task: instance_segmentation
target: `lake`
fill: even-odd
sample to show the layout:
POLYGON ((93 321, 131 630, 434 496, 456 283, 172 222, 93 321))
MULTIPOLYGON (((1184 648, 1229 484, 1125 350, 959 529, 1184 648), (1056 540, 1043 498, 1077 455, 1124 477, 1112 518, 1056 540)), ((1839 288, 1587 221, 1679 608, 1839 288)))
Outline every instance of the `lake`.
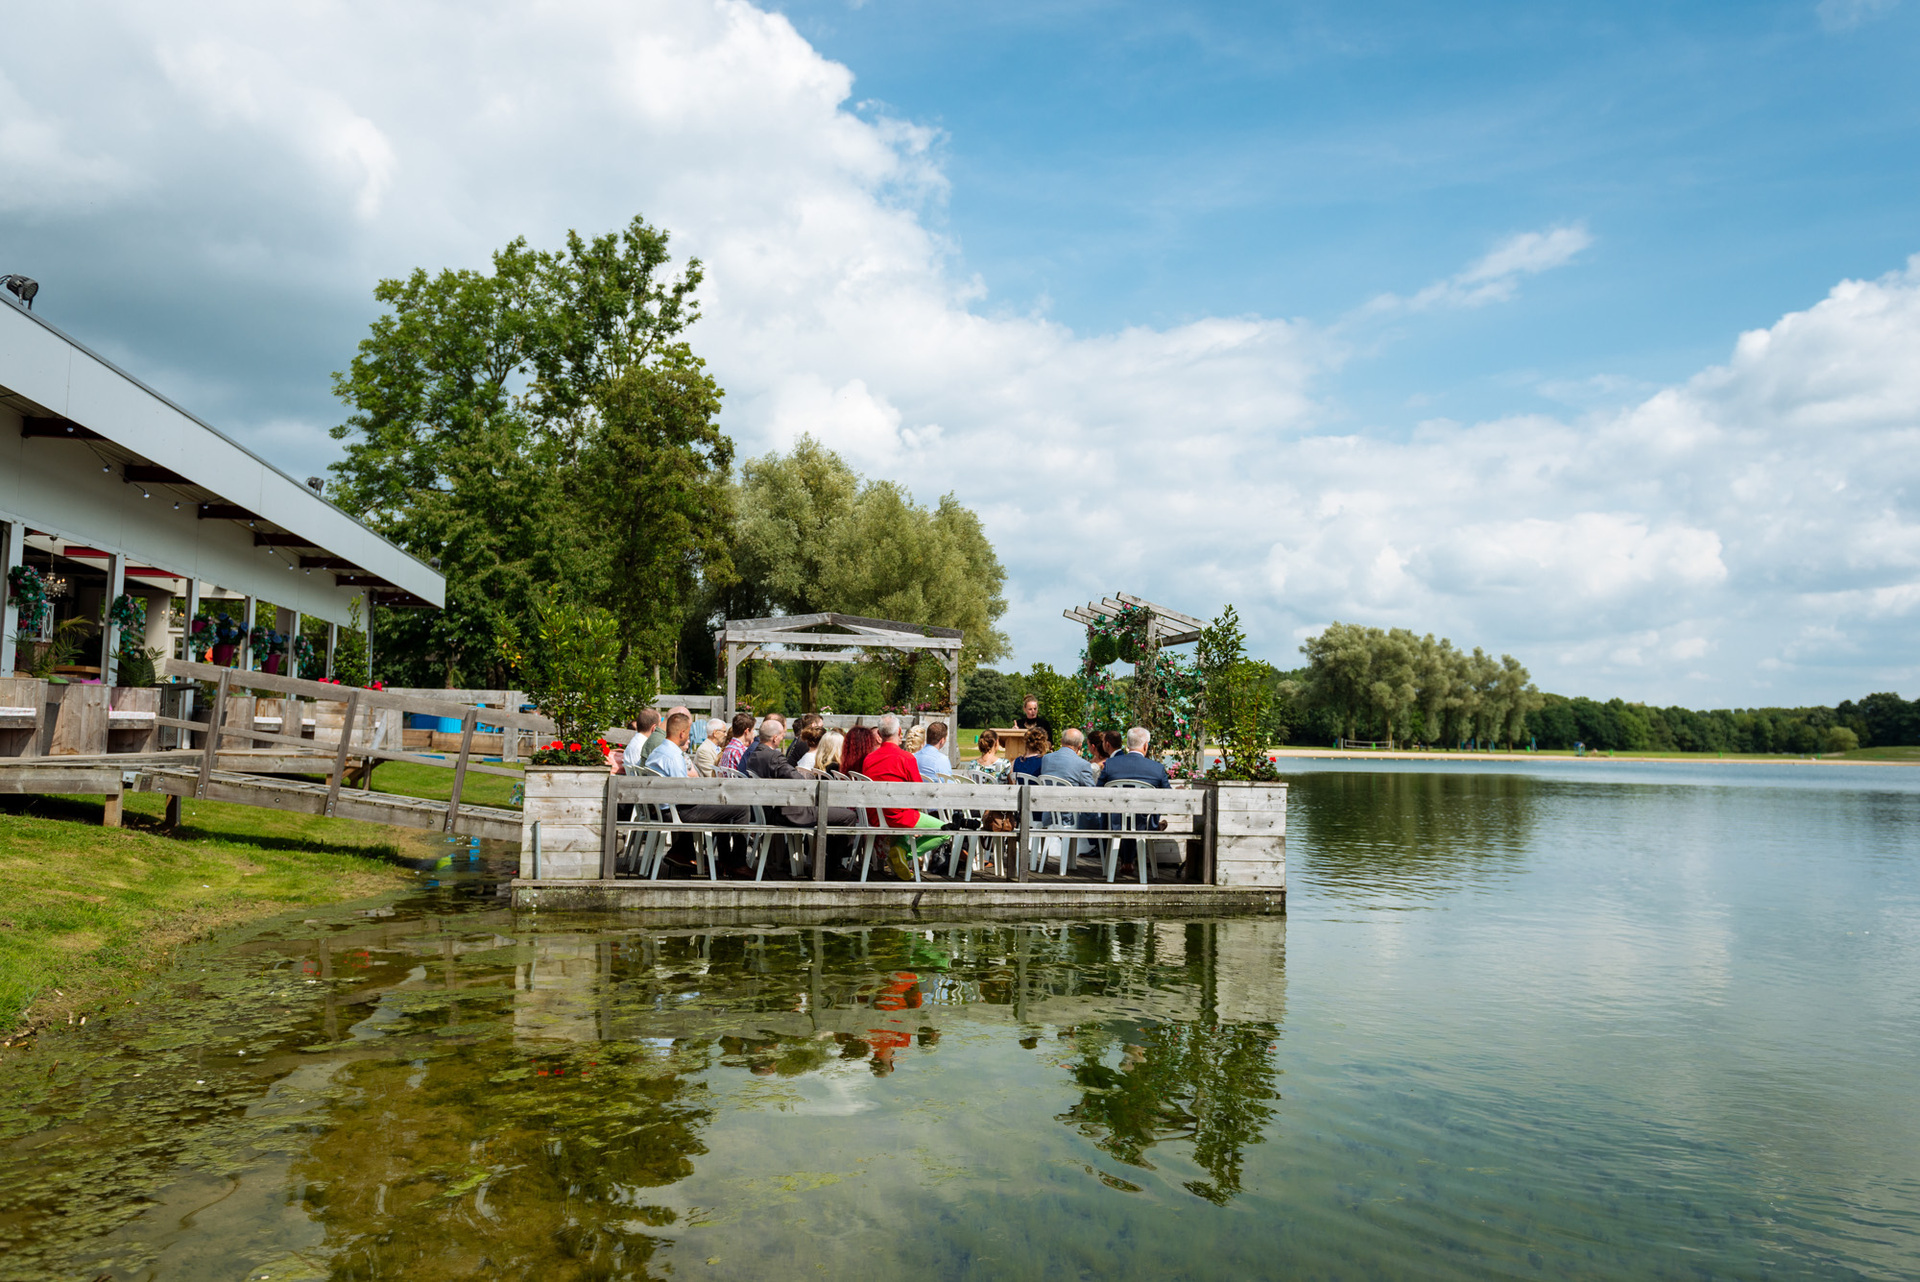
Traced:
POLYGON ((501 859, 459 846, 417 895, 370 916, 342 911, 254 926, 198 951, 126 1011, 0 1062, 0 1278, 120 1279, 818 1277, 1061 1278, 1909 1278, 1920 1274, 1920 770, 1823 764, 1292 762, 1287 917, 1016 924, 937 918, 908 927, 647 928, 634 919, 513 914, 496 895, 501 859))

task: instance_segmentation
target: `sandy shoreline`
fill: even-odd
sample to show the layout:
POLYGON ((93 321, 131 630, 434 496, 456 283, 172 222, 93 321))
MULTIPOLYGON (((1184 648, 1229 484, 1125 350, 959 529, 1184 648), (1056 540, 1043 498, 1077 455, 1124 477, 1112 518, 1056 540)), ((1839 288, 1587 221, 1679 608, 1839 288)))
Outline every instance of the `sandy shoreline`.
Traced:
POLYGON ((1347 750, 1318 748, 1282 749, 1269 750, 1269 756, 1278 760, 1297 759, 1348 760, 1576 762, 1639 762, 1659 764, 1746 764, 1810 766, 1817 765, 1912 767, 1920 762, 1875 760, 1853 760, 1831 757, 1725 757, 1700 754, 1688 756, 1654 756, 1589 754, 1583 757, 1516 752, 1411 751, 1347 750))

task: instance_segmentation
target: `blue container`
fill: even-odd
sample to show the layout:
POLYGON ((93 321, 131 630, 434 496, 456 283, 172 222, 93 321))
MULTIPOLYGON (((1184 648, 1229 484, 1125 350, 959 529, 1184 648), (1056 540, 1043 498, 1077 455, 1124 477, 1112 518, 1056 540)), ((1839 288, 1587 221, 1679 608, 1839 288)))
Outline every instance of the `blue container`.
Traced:
POLYGON ((423 714, 407 713, 406 718, 407 728, 458 733, 462 728, 462 721, 457 718, 447 718, 423 714))

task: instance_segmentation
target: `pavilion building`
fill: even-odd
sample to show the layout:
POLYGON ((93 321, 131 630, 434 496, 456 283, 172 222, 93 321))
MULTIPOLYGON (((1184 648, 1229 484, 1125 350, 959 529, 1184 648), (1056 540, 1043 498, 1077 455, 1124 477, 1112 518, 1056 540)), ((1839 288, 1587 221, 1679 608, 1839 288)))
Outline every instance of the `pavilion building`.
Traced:
MULTIPOLYGON (((300 633, 303 619, 323 623, 326 637, 309 636, 331 676, 341 626, 349 624, 357 599, 361 622, 369 624, 374 604, 441 607, 445 581, 437 571, 324 498, 320 479, 297 480, 9 298, 0 311, 0 573, 25 564, 39 572, 52 605, 37 630, 19 638, 18 602, 8 594, 0 629, 0 677, 12 674, 61 621, 78 616, 100 624, 122 594, 145 603, 145 643, 168 657, 184 657, 184 633, 206 602, 248 631, 260 624, 291 638, 300 633)), ((114 684, 121 641, 116 624, 99 628, 64 675, 114 684)), ((248 646, 239 646, 239 666, 254 666, 248 646)), ((365 673, 340 673, 349 683, 365 683, 365 673)))

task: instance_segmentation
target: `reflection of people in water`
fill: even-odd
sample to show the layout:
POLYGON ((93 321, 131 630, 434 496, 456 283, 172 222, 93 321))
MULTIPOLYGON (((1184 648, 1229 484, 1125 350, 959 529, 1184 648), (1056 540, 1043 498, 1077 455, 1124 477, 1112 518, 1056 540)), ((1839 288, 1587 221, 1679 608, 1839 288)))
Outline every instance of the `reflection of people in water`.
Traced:
POLYGON ((897 1051, 911 1044, 913 1038, 903 1030, 869 1029, 868 1039, 872 1047, 872 1056, 870 1067, 875 1076, 886 1076, 895 1070, 894 1056, 897 1051))
POLYGON ((919 1009, 923 1004, 923 996, 920 991, 918 976, 911 972, 895 972, 893 982, 883 987, 872 999, 874 1009, 892 1011, 906 1009, 919 1009))

